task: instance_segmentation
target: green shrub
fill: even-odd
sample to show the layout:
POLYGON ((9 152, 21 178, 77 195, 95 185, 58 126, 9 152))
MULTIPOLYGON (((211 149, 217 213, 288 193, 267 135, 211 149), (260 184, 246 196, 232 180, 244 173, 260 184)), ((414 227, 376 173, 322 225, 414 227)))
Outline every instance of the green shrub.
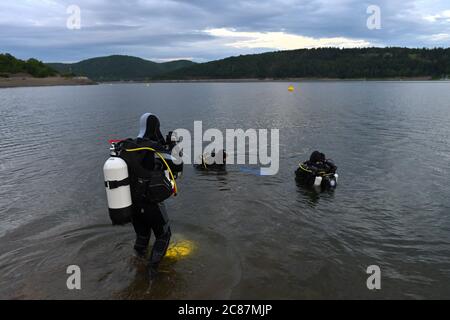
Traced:
POLYGON ((12 74, 23 73, 27 73, 35 77, 43 78, 57 75, 57 72, 40 61, 35 59, 30 59, 25 61, 18 59, 7 53, 5 54, 0 54, 0 73, 5 74, 7 73, 12 74))

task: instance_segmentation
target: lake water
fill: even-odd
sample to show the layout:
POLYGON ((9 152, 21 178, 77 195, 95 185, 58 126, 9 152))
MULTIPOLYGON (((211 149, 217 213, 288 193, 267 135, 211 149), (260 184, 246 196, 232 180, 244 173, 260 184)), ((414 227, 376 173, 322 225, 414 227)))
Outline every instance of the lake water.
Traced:
POLYGON ((17 299, 132 299, 201 298, 273 299, 360 298, 364 299, 415 298, 450 298, 450 82, 306 82, 295 84, 296 90, 288 93, 288 83, 233 83, 121 84, 92 86, 0 89, 0 298, 17 299), (167 201, 175 243, 189 241, 194 247, 192 253, 182 259, 166 259, 161 266, 161 273, 151 291, 147 293, 143 264, 133 258, 134 233, 131 226, 112 227, 108 216, 102 169, 109 152, 108 139, 134 137, 138 134, 138 118, 145 112, 152 112, 160 117, 164 133, 175 128, 192 129, 194 120, 203 120, 203 128, 278 128, 280 132, 280 172, 274 176, 259 176, 237 165, 229 166, 225 172, 200 172, 188 165, 179 183, 180 195, 167 201), (334 192, 317 193, 296 185, 294 175, 297 165, 318 148, 337 163, 341 183, 334 192), (69 291, 66 286, 68 265, 79 265, 82 272, 82 290, 69 291), (377 264, 381 269, 381 291, 368 291, 366 268, 377 264))

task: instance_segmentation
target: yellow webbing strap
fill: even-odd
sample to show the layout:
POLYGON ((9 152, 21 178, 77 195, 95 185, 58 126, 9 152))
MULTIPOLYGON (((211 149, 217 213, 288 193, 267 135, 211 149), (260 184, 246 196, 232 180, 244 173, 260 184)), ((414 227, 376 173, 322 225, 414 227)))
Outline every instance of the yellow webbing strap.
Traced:
MULTIPOLYGON (((306 172, 310 173, 314 173, 312 171, 305 167, 303 166, 305 165, 301 164, 300 163, 299 168, 306 172)), ((318 175, 322 177, 326 176, 330 176, 334 175, 333 173, 329 173, 327 174, 326 172, 320 171, 322 172, 318 172, 318 175)))

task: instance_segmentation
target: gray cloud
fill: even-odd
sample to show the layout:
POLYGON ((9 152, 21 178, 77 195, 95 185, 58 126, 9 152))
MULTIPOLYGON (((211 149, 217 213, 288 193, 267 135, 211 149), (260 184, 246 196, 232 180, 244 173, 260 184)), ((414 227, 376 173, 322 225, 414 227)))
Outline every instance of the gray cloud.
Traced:
POLYGON ((449 0, 407 0, 403 1, 375 0, 371 1, 349 0, 243 0, 236 1, 222 0, 165 0, 117 0, 113 1, 99 0, 29 0, 0 3, 0 51, 9 52, 22 58, 36 57, 46 61, 75 61, 95 56, 114 54, 128 54, 156 60, 187 58, 204 61, 235 55, 281 49, 274 44, 274 48, 233 47, 227 37, 214 36, 203 31, 210 29, 226 29, 249 33, 283 32, 290 35, 309 37, 314 39, 339 37, 354 40, 362 40, 373 45, 388 46, 430 47, 450 45, 450 10, 449 0), (377 5, 381 7, 382 30, 369 30, 366 26, 367 15, 366 10, 369 5, 377 5), (66 29, 67 7, 74 4, 81 8, 81 30, 66 29))

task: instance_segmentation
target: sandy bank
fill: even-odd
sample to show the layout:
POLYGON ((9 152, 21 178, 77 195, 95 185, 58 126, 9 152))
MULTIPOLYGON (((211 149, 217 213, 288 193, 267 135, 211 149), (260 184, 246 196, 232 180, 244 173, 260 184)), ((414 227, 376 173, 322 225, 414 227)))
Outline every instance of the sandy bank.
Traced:
POLYGON ((83 77, 76 77, 72 78, 58 77, 36 78, 28 76, 12 76, 8 78, 4 78, 0 77, 0 88, 26 87, 49 86, 59 86, 82 85, 92 85, 97 83, 87 78, 83 77))

